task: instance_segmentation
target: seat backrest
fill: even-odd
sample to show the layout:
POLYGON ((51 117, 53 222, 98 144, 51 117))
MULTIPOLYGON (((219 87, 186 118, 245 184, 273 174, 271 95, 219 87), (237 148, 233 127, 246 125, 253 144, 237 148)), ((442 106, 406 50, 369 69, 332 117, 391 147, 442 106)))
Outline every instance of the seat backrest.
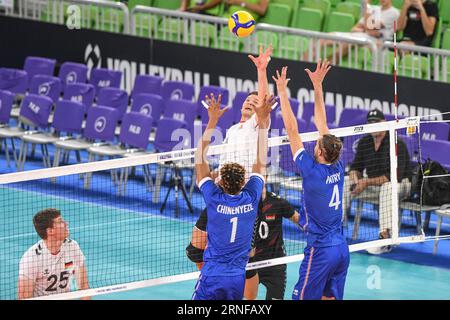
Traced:
POLYGON ((178 81, 165 81, 162 86, 161 95, 164 100, 178 100, 182 99, 191 101, 194 97, 194 85, 178 81))
POLYGON ((368 111, 367 110, 355 109, 344 109, 340 115, 338 127, 342 128, 343 127, 353 126, 357 125, 361 125, 366 123, 367 115, 368 111))
POLYGON ((354 3, 350 2, 341 2, 336 5, 335 13, 336 12, 347 13, 352 15, 354 17, 355 21, 358 21, 360 17, 361 13, 361 5, 359 4, 354 3))
POLYGON ((119 119, 119 113, 117 109, 109 107, 103 106, 97 106, 88 109, 86 123, 84 132, 84 136, 87 138, 97 140, 111 141, 114 139, 114 135, 115 129, 119 119))
POLYGON ((134 99, 134 96, 141 93, 154 94, 160 95, 161 94, 161 90, 163 79, 163 78, 158 76, 144 75, 137 75, 134 84, 132 94, 131 94, 134 99))
POLYGON ((30 86, 29 92, 33 94, 44 95, 42 96, 47 96, 52 99, 55 103, 58 101, 61 94, 61 80, 56 77, 44 75, 35 75, 32 80, 30 86))
POLYGON ((80 83, 67 84, 64 92, 63 99, 82 103, 86 106, 86 110, 91 107, 95 97, 95 90, 94 86, 90 84, 80 83))
POLYGON ((8 123, 10 118, 10 115, 12 107, 14 100, 14 94, 8 91, 6 91, 0 90, 0 123, 8 123))
POLYGON ((82 124, 86 110, 84 104, 78 102, 66 100, 59 100, 56 104, 52 125, 56 130, 60 132, 73 133, 82 133, 82 124))
POLYGON ((90 84, 93 84, 96 89, 98 93, 100 88, 108 87, 119 88, 121 83, 122 75, 122 71, 115 71, 103 68, 96 68, 92 69, 89 81, 90 84))
POLYGON ((442 122, 442 123, 433 122, 429 123, 423 122, 420 125, 421 139, 423 140, 443 140, 447 141, 449 137, 449 133, 450 127, 447 123, 442 122))
POLYGON ((192 126, 196 117, 196 105, 194 102, 185 100, 166 100, 164 104, 164 118, 171 118, 183 121, 185 121, 188 126, 192 126))
POLYGON ((66 84, 79 83, 86 83, 87 79, 87 75, 88 69, 86 65, 79 63, 70 62, 66 62, 61 65, 58 76, 62 82, 62 86, 64 91, 66 84))
POLYGON ((0 68, 0 90, 4 90, 9 91, 14 94, 24 94, 28 87, 28 75, 26 71, 21 70, 17 69, 5 68, 0 68))
POLYGON ((221 100, 221 104, 224 105, 228 105, 229 97, 229 93, 228 89, 217 86, 203 86, 200 90, 197 101, 197 115, 202 115, 203 113, 203 108, 206 112, 206 110, 201 103, 202 100, 205 100, 205 96, 210 96, 210 94, 213 94, 216 99, 220 93, 222 95, 221 100))
POLYGON ((295 28, 298 28, 313 31, 321 31, 324 17, 324 15, 322 11, 318 9, 303 7, 305 8, 300 8, 292 21, 291 26, 295 28))
POLYGON ((160 152, 172 151, 174 147, 178 145, 180 142, 179 140, 173 141, 172 135, 175 130, 179 129, 183 129, 187 130, 187 126, 186 122, 180 120, 169 118, 161 118, 158 122, 157 127, 154 144, 156 150, 160 152))
POLYGON ((332 12, 329 17, 325 32, 350 32, 352 28, 355 24, 355 19, 353 15, 348 13, 336 12, 332 12))
MULTIPOLYGON (((287 132, 283 121, 281 117, 277 117, 275 121, 271 124, 271 135, 274 136, 282 136, 287 135, 287 132)), ((299 132, 305 132, 307 128, 307 126, 306 122, 302 119, 297 118, 297 123, 299 130, 299 132)))
POLYGON ((105 106, 112 107, 119 111, 119 117, 120 119, 127 110, 129 97, 126 91, 116 88, 106 87, 108 88, 101 88, 98 94, 97 104, 105 106))
POLYGON ((289 26, 292 12, 292 10, 290 6, 286 4, 274 3, 269 3, 266 13, 259 21, 260 22, 265 23, 282 26, 289 26))
POLYGON ((34 127, 44 128, 48 127, 48 122, 53 103, 52 99, 46 96, 32 94, 28 94, 22 101, 19 114, 21 119, 21 121, 34 127))
POLYGON ((56 60, 47 58, 39 57, 29 56, 25 60, 24 69, 27 73, 29 78, 28 79, 30 83, 34 76, 38 74, 43 75, 53 76, 54 70, 56 64, 56 60))
POLYGON ((149 142, 149 138, 152 128, 152 124, 153 120, 151 116, 136 112, 131 112, 123 115, 120 132, 119 139, 120 142, 130 146, 143 149, 147 149, 149 142))
POLYGON ((442 49, 450 50, 450 28, 449 28, 443 33, 442 44, 442 49))
POLYGON ((152 6, 155 7, 165 9, 175 10, 179 9, 181 4, 181 0, 154 0, 152 6))
POLYGON ((155 94, 143 93, 139 93, 134 96, 131 108, 131 112, 138 112, 150 116, 153 120, 153 125, 156 126, 157 122, 161 117, 163 109, 164 103, 161 96, 155 94))
MULTIPOLYGON (((274 123, 280 120, 283 121, 282 119, 281 110, 281 104, 279 100, 279 97, 277 97, 276 100, 278 103, 278 105, 274 111, 273 109, 270 115, 271 117, 271 122, 274 123)), ((293 98, 289 98, 289 101, 293 112, 296 117, 297 117, 299 108, 299 101, 293 98)))

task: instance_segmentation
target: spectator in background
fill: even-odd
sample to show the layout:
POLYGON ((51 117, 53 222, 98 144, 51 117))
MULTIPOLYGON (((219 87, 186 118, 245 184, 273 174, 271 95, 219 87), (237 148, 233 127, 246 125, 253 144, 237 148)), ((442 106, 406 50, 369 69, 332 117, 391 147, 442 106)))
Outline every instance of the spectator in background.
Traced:
POLYGON ((398 22, 398 30, 403 32, 403 39, 400 43, 423 46, 431 46, 436 27, 436 24, 439 18, 438 15, 438 8, 436 3, 428 0, 404 0, 400 15, 398 22))
POLYGON ((229 17, 233 13, 236 11, 243 10, 247 11, 252 14, 252 15, 256 21, 262 16, 266 15, 267 8, 270 0, 204 0, 182 0, 180 10, 185 11, 197 13, 206 13, 206 11, 215 7, 224 2, 224 11, 223 16, 229 17))
MULTIPOLYGON (((365 14, 352 29, 351 32, 332 32, 331 34, 347 37, 371 40, 381 46, 382 42, 388 40, 392 40, 394 32, 394 22, 398 19, 400 14, 399 10, 392 5, 392 0, 380 0, 380 5, 371 5, 365 0, 363 11, 365 14)), ((335 61, 339 61, 340 50, 336 49, 334 53, 331 49, 326 58, 335 61)), ((349 45, 346 43, 341 42, 340 45, 343 58, 348 55, 349 45)), ((321 46, 332 46, 335 41, 331 40, 322 40, 320 42, 321 46)), ((304 59, 307 60, 308 53, 305 52, 304 59)))
MULTIPOLYGON (((358 143, 355 157, 351 165, 349 175, 345 177, 344 187, 343 206, 344 214, 347 214, 351 206, 351 198, 362 200, 370 200, 374 201, 379 200, 379 222, 380 230, 379 235, 380 239, 386 239, 391 237, 392 213, 392 189, 390 181, 390 140, 388 131, 381 131, 368 134, 361 138, 358 143), (362 176, 365 171, 366 176, 362 176)), ((410 165, 410 160, 406 144, 398 137, 398 165, 397 163, 398 194, 400 199, 405 198, 409 195, 411 188, 410 180, 412 176, 412 171, 410 165)), ((384 115, 380 110, 374 109, 369 112, 367 118, 367 123, 374 123, 386 121, 384 115)), ((370 254, 379 254, 391 251, 391 246, 384 246, 367 250, 370 254)))

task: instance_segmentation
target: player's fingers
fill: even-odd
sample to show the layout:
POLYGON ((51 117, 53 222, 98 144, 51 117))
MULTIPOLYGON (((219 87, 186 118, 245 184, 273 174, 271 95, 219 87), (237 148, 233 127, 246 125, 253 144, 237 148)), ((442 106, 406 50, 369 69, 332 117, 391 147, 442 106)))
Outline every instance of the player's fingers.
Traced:
POLYGON ((260 44, 259 49, 259 55, 261 56, 263 53, 263 48, 262 44, 260 44))
POLYGON ((279 70, 276 70, 277 77, 279 80, 280 76, 279 70))
POLYGON ((219 94, 218 96, 217 103, 220 107, 221 100, 222 98, 222 94, 219 94))
POLYGON ((320 70, 321 66, 321 60, 319 57, 318 62, 316 68, 316 70, 320 70))
POLYGON ((254 56, 250 55, 247 56, 250 58, 254 63, 256 59, 254 56))

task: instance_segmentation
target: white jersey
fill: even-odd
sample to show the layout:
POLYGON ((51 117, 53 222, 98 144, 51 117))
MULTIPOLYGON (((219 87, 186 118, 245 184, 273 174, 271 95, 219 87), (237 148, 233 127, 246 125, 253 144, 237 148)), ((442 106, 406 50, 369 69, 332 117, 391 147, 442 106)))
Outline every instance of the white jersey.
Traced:
POLYGON ((246 171, 246 177, 248 177, 248 173, 252 172, 252 167, 256 160, 257 151, 258 129, 258 125, 254 114, 250 119, 244 122, 233 125, 227 131, 224 143, 228 144, 226 154, 221 154, 219 162, 219 168, 225 164, 231 162, 237 163, 243 166, 246 171), (245 147, 242 146, 243 143, 245 147))
POLYGON ((77 242, 69 239, 65 239, 61 247, 60 252, 56 255, 52 255, 46 246, 44 240, 41 240, 27 250, 21 259, 19 269, 19 278, 26 279, 32 279, 34 283, 33 297, 67 292, 71 291, 71 283, 75 280, 80 268, 85 264, 85 258, 77 242))

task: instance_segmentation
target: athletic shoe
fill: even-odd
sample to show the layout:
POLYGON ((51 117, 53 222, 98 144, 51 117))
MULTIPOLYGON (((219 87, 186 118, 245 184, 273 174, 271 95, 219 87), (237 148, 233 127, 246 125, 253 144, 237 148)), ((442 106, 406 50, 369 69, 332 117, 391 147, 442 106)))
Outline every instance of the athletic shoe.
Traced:
POLYGON ((388 245, 389 246, 384 246, 380 247, 370 248, 366 250, 369 254, 377 255, 387 253, 391 251, 392 251, 392 246, 388 245))

